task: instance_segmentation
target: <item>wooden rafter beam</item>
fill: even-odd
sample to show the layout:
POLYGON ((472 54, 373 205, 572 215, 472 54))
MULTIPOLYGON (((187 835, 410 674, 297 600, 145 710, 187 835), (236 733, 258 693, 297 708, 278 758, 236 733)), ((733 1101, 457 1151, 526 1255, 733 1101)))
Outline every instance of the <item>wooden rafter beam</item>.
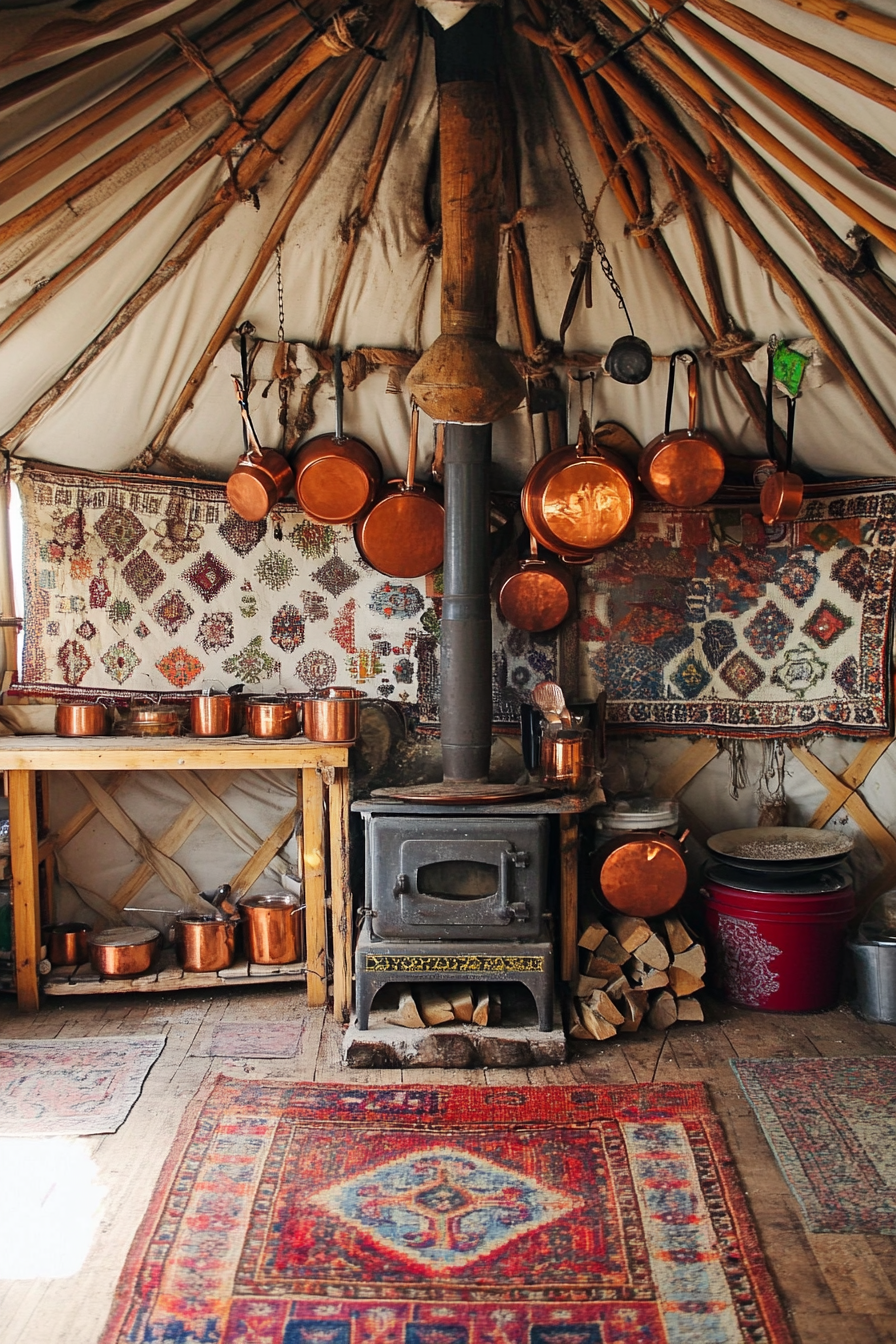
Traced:
MULTIPOLYGON (((252 856, 263 843, 262 838, 232 809, 220 800, 219 794, 194 771, 169 771, 169 778, 187 792, 205 815, 215 822, 236 845, 252 856)), ((274 860, 277 871, 288 871, 285 862, 274 860)))
MULTIPOLYGON (((287 228, 353 119, 359 105, 379 68, 379 62, 369 55, 364 55, 329 122, 322 132, 298 173, 265 238, 245 278, 222 316, 212 337, 159 431, 136 465, 147 468, 166 447, 172 432, 191 405, 217 354, 233 331, 246 304, 254 292, 287 228)), ((393 44, 408 15, 408 0, 396 0, 385 21, 377 44, 387 49, 393 44)))
MULTIPOLYGON (((55 55, 73 46, 88 42, 93 42, 166 6, 164 0, 135 0, 131 4, 118 7, 109 17, 87 18, 73 18, 69 15, 53 20, 30 35, 25 44, 0 60, 0 70, 55 55)), ((194 13, 212 7, 207 3, 190 5, 175 15, 180 20, 188 19, 194 13)), ((148 36, 156 36, 164 24, 149 24, 136 35, 145 41, 148 36)), ((170 23, 173 16, 169 14, 164 22, 170 23)))
POLYGON ((876 41, 896 44, 896 17, 848 0, 783 0, 783 2, 806 13, 820 17, 844 29, 876 41))

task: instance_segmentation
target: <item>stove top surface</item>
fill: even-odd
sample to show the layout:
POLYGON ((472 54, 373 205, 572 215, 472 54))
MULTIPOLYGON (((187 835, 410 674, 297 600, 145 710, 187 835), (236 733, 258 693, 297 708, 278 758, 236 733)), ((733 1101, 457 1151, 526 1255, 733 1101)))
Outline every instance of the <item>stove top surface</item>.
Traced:
POLYGON ((545 796, 546 788, 537 785, 455 781, 441 781, 434 783, 411 786, 395 786, 373 790, 371 797, 446 805, 465 805, 534 799, 545 796))

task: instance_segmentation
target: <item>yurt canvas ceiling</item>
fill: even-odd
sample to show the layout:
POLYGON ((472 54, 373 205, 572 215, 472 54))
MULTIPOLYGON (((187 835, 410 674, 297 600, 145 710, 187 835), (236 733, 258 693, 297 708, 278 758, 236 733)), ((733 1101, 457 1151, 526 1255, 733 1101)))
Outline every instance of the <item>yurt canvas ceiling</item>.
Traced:
MULTIPOLYGON (((438 108, 430 24, 462 22, 471 5, 429 0, 430 19, 409 0, 374 0, 338 8, 330 0, 167 3, 81 0, 74 4, 0 5, 0 344, 0 443, 18 457, 105 471, 131 467, 225 478, 243 442, 231 375, 240 367, 232 333, 248 321, 257 339, 250 406, 263 442, 280 443, 278 371, 289 373, 287 443, 332 427, 331 351, 339 343, 347 356, 346 427, 373 444, 391 475, 403 469, 409 409, 402 376, 439 333, 438 108), (289 367, 276 359, 280 332, 291 345, 289 367)), ((892 356, 896 326, 896 14, 889 0, 872 7, 830 0, 659 0, 649 7, 636 0, 506 0, 501 16, 507 133, 497 336, 533 387, 556 370, 575 424, 580 395, 568 371, 598 371, 582 384, 582 402, 595 419, 618 419, 643 443, 662 429, 669 354, 685 346, 700 354, 700 420, 734 453, 761 456, 765 345, 772 333, 813 354, 797 417, 795 463, 806 470, 837 477, 891 475, 896 451, 896 388, 892 356), (586 228, 562 157, 568 151, 636 332, 656 357, 650 380, 634 387, 601 375, 600 359, 629 324, 595 258, 592 308, 579 304, 560 351, 560 320, 586 228)), ((518 488, 544 435, 523 406, 495 426, 496 484, 518 488)))

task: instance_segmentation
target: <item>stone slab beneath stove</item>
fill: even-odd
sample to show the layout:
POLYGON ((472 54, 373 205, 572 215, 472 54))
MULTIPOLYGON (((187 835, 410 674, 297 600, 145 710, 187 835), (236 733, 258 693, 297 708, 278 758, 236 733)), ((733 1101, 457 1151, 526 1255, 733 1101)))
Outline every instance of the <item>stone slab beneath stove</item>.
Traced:
POLYGON ((392 1005, 380 1007, 380 999, 370 1013, 369 1028, 361 1032, 354 1016, 343 1038, 343 1061, 348 1068, 441 1068, 448 1069, 545 1067, 565 1063, 567 1048, 559 1004, 555 1003, 553 1029, 548 1032, 538 1030, 530 998, 526 1005, 522 993, 518 1009, 507 985, 502 985, 504 1019, 499 1027, 479 1027, 457 1022, 421 1029, 390 1025, 386 1020, 392 1005))

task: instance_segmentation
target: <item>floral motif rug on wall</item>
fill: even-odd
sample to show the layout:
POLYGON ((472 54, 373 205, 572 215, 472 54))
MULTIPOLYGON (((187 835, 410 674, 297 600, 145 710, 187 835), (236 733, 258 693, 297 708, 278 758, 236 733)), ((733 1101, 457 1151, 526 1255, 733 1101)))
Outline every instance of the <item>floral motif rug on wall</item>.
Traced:
POLYGON ((809 1230, 816 1233, 896 1234, 896 1056, 861 1058, 741 1059, 729 1061, 756 1115, 788 1185, 799 1202, 809 1230))
POLYGON ((794 737, 821 731, 865 738, 891 731, 892 711, 889 640, 896 548, 896 481, 888 479, 809 488, 798 521, 766 527, 754 509, 723 507, 686 511, 651 502, 642 503, 631 530, 584 571, 580 588, 580 671, 583 690, 607 686, 609 720, 652 731, 714 736, 763 735, 794 737))
POLYGON ((185 1340, 262 1344, 602 1344, 654 1344, 783 1344, 789 1337, 721 1131, 701 1085, 507 1088, 321 1085, 218 1077, 188 1112, 122 1273, 103 1344, 185 1340))
MULTIPOLYGON (((223 485, 141 475, 102 476, 28 464, 17 480, 24 520, 24 649, 19 690, 87 698, 103 694, 124 697, 195 692, 205 685, 243 683, 250 691, 308 693, 332 684, 357 686, 368 695, 415 706, 423 721, 438 722, 440 576, 395 580, 373 570, 358 554, 352 529, 312 523, 294 503, 283 503, 263 522, 245 522, 229 509, 223 485)), ((496 718, 508 717, 502 686, 541 679, 553 665, 551 648, 512 640, 522 632, 497 631, 495 658, 496 718)))

